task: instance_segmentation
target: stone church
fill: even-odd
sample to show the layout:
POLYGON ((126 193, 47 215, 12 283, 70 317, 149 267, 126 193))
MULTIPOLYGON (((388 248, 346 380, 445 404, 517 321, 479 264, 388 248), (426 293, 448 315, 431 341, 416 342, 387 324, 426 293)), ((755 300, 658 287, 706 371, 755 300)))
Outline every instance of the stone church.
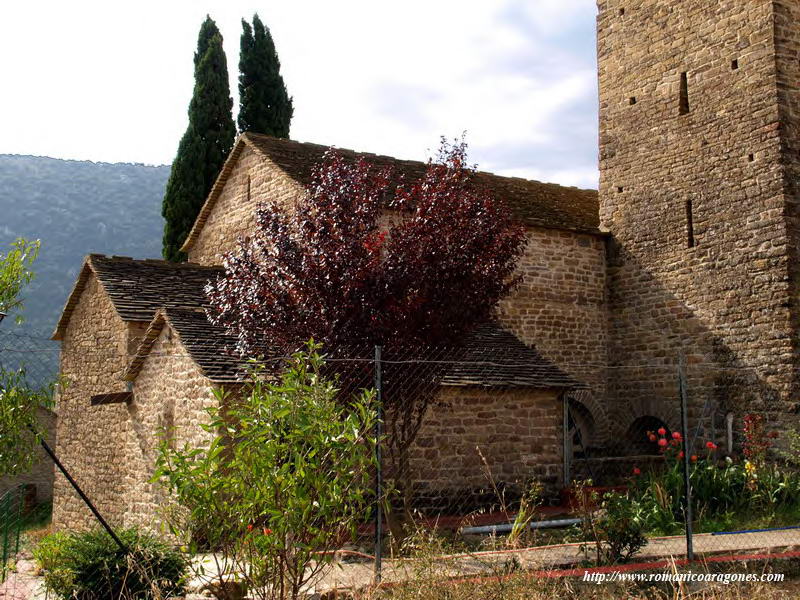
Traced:
MULTIPOLYGON (((441 491, 478 486, 479 464, 465 448, 481 445, 502 481, 533 475, 556 487, 569 481, 572 455, 578 450, 608 456, 640 441, 644 430, 656 424, 679 430, 677 368, 684 363, 690 394, 690 413, 698 431, 735 451, 732 433, 746 411, 765 411, 773 422, 794 423, 798 410, 800 243, 798 172, 800 168, 800 3, 795 0, 735 0, 728 2, 676 0, 598 1, 599 147, 599 192, 481 173, 477 181, 506 202, 527 232, 527 247, 518 267, 522 284, 498 306, 496 321, 477 329, 464 344, 475 355, 515 366, 492 377, 468 369, 442 381, 441 401, 426 417, 414 453, 414 470, 422 488, 441 491)), ((61 373, 69 383, 58 399, 58 454, 113 525, 150 524, 162 497, 150 482, 158 428, 171 425, 178 441, 201 441, 204 409, 214 402, 212 388, 241 383, 241 365, 223 350, 230 340, 204 318, 204 284, 219 273, 222 254, 234 248, 237 237, 253 230, 255 204, 266 199, 289 203, 305 192, 312 168, 326 147, 246 133, 237 140, 185 243, 188 263, 88 255, 53 336, 61 342, 61 373)), ((91 517, 64 480, 56 478, 53 520, 60 527, 88 526, 91 517)), ((424 163, 364 154, 369 161, 413 179, 423 173, 424 163)), ((342 150, 350 160, 363 154, 342 150)))

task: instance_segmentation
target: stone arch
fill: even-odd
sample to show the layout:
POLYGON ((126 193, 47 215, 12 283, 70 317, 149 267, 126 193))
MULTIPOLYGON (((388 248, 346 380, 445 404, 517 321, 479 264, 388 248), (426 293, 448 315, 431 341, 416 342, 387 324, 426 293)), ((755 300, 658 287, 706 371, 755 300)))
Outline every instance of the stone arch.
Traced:
POLYGON ((568 417, 568 439, 571 444, 571 456, 574 458, 586 458, 590 455, 590 451, 596 437, 596 425, 595 420, 591 413, 582 403, 570 398, 568 401, 569 410, 568 417))
POLYGON ((607 413, 597 401, 591 390, 587 389, 571 390, 566 396, 570 415, 579 429, 584 446, 597 448, 605 446, 608 442, 609 436, 609 425, 607 413))

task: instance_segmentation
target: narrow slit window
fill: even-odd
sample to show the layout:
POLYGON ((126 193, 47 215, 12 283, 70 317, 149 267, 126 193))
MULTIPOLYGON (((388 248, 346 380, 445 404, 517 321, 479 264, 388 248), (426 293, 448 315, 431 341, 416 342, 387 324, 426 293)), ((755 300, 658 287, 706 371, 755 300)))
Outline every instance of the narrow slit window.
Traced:
POLYGON ((692 249, 695 245, 695 240, 693 222, 693 209, 691 200, 687 200, 685 205, 686 213, 687 235, 687 247, 692 249))
POLYGON ((248 174, 246 182, 246 200, 249 202, 251 198, 251 178, 248 174))
POLYGON ((755 159, 755 157, 753 153, 750 153, 748 156, 748 160, 749 162, 753 162, 755 159))
POLYGON ((620 16, 624 16, 625 14, 625 9, 624 7, 619 9, 619 14, 620 16))
POLYGON ((680 76, 679 106, 679 114, 681 115, 688 114, 690 109, 689 105, 688 88, 688 81, 686 72, 682 72, 680 76))
POLYGON ((636 104, 637 101, 635 96, 633 96, 629 98, 629 104, 632 105, 636 104))
POLYGON ((738 59, 733 59, 731 62, 731 69, 733 70, 737 70, 739 66, 738 61, 738 59))
POLYGON ((617 188, 617 192, 620 193, 624 192, 624 187, 622 186, 618 186, 617 188))

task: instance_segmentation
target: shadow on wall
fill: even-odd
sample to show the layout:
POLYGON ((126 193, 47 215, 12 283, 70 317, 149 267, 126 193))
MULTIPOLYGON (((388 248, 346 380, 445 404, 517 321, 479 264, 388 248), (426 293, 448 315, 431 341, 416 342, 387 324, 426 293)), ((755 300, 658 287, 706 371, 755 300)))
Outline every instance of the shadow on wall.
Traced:
POLYGON ((725 437, 719 415, 733 413, 738 420, 745 411, 765 412, 773 425, 779 424, 781 417, 795 410, 790 404, 792 387, 791 360, 773 349, 782 344, 781 334, 776 327, 751 331, 758 315, 736 315, 737 309, 719 288, 725 280, 724 274, 718 274, 712 279, 692 272, 691 260, 663 276, 683 296, 697 298, 715 296, 713 301, 696 303, 709 315, 728 322, 715 331, 688 305, 614 241, 609 239, 609 298, 610 334, 607 399, 609 419, 618 452, 627 454, 644 449, 638 447, 646 438, 646 431, 663 426, 670 432, 681 430, 678 366, 683 356, 688 387, 688 417, 690 433, 698 432, 698 439, 720 441, 725 437), (739 353, 733 350, 723 336, 725 332, 730 336, 738 336, 739 353))

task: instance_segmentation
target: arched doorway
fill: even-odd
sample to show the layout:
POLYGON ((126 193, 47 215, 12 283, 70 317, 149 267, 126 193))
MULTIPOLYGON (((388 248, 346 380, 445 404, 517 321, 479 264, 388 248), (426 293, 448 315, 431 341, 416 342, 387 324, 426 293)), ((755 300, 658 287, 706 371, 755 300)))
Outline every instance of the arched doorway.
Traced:
POLYGON ((570 442, 570 454, 572 458, 588 458, 590 453, 589 449, 594 443, 596 435, 596 426, 594 417, 586 406, 579 401, 573 398, 569 398, 568 403, 568 439, 570 442))

